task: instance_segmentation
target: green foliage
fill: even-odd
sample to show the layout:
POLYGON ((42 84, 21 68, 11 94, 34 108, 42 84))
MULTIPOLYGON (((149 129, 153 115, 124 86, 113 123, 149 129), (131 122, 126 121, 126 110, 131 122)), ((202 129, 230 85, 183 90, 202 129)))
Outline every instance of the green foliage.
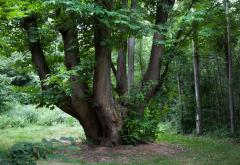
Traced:
POLYGON ((63 124, 67 125, 72 126, 77 124, 77 121, 71 117, 65 114, 59 110, 53 109, 55 110, 51 110, 47 108, 40 108, 36 109, 36 107, 31 105, 25 106, 17 105, 15 106, 11 105, 13 106, 8 106, 8 110, 0 114, 0 129, 11 128, 16 128, 21 127, 21 128, 32 125, 46 126, 50 126, 59 124, 63 124))
POLYGON ((147 92, 151 89, 153 89, 151 88, 157 84, 157 82, 155 81, 150 81, 146 83, 143 86, 143 87, 140 85, 136 85, 132 87, 131 88, 130 92, 129 94, 124 96, 121 98, 119 98, 123 101, 122 102, 126 103, 131 109, 135 109, 144 102, 145 96, 147 92))
POLYGON ((126 118, 125 118, 123 127, 121 131, 120 132, 124 144, 132 144, 136 145, 136 144, 148 141, 154 141, 158 132, 158 126, 160 115, 160 111, 155 109, 156 110, 145 109, 145 113, 143 117, 133 111, 130 112, 126 118))
POLYGON ((0 73, 0 88, 1 86, 0 91, 0 112, 4 110, 4 105, 6 102, 11 100, 11 94, 10 94, 12 89, 10 85, 10 82, 9 77, 8 79, 6 75, 1 75, 0 73))
POLYGON ((22 142, 18 143, 15 143, 17 144, 13 145, 9 152, 9 157, 13 165, 36 165, 36 160, 43 158, 45 159, 47 158, 47 154, 51 153, 52 150, 49 145, 48 147, 46 144, 38 143, 33 143, 22 142))

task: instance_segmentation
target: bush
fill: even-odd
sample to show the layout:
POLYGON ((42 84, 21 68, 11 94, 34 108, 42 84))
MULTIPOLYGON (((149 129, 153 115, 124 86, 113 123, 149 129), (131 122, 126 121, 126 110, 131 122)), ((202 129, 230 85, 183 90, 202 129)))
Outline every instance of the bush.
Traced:
POLYGON ((48 148, 47 145, 38 143, 31 143, 21 142, 21 143, 14 144, 10 150, 9 155, 10 160, 13 165, 35 165, 37 160, 41 158, 47 159, 46 158, 48 153, 49 154, 52 150, 52 148, 48 148))
POLYGON ((145 111, 144 117, 139 116, 137 113, 133 112, 130 113, 128 117, 124 120, 124 124, 122 129, 120 133, 124 144, 131 144, 135 145, 146 141, 153 141, 156 139, 158 132, 157 125, 158 127, 159 120, 158 115, 154 115, 154 111, 149 111, 151 110, 147 109, 145 111))

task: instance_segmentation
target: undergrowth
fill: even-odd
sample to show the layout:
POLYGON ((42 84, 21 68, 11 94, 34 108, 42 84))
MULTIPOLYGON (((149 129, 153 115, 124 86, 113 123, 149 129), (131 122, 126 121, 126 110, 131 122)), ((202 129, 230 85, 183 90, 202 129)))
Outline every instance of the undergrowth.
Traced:
POLYGON ((6 106, 9 108, 0 113, 0 129, 11 128, 15 128, 24 127, 32 125, 47 126, 51 126, 59 124, 63 124, 71 126, 78 124, 76 120, 70 116, 66 114, 55 108, 55 109, 51 110, 47 108, 36 108, 35 106, 31 105, 25 105, 25 106, 16 104, 18 105, 14 105, 6 106))

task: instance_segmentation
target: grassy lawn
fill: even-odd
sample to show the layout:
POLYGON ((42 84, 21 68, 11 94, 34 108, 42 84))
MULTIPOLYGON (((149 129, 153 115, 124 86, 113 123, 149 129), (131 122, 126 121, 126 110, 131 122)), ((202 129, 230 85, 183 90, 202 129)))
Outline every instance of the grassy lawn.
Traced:
MULTIPOLYGON (((127 164, 132 165, 136 164, 145 165, 151 164, 156 165, 160 164, 173 165, 189 165, 231 165, 240 165, 240 145, 231 143, 226 140, 217 140, 209 138, 203 137, 180 136, 178 135, 161 134, 158 139, 159 143, 163 143, 172 146, 176 146, 184 148, 184 152, 172 155, 167 156, 161 155, 149 158, 147 154, 144 159, 140 162, 133 157, 131 158, 132 162, 128 162, 127 164)), ((53 138, 66 137, 70 137, 83 138, 84 136, 81 128, 77 127, 70 127, 59 125, 50 127, 35 126, 23 128, 15 128, 0 130, 0 159, 5 157, 8 150, 12 145, 18 142, 40 142, 44 138, 50 139, 53 138)), ((52 165, 90 164, 84 161, 73 155, 79 152, 79 146, 75 145, 66 145, 59 148, 59 152, 55 152, 49 156, 47 160, 40 160, 38 164, 43 165, 54 164, 52 165)), ((113 162, 111 163, 93 163, 91 164, 103 165, 119 165, 124 163, 117 163, 113 162)))
POLYGON ((234 144, 225 139, 220 140, 218 139, 213 139, 205 137, 193 137, 189 136, 169 135, 163 134, 159 136, 159 141, 169 143, 175 145, 181 146, 185 148, 186 152, 179 154, 174 158, 177 165, 178 164, 189 164, 193 165, 197 164, 202 165, 239 165, 240 163, 240 144, 234 144))
POLYGON ((48 127, 40 126, 35 126, 22 128, 18 128, 0 129, 0 159, 2 157, 1 156, 5 156, 10 147, 14 144, 20 142, 30 142, 34 143, 37 142, 41 142, 43 138, 50 139, 52 138, 69 137, 83 138, 85 136, 81 127, 68 127, 63 125, 59 125, 57 126, 48 127))

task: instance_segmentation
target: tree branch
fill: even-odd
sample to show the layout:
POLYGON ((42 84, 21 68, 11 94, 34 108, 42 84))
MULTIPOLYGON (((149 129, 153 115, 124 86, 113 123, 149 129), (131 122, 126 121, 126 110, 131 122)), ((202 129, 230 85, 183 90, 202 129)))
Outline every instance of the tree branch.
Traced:
POLYGON ((47 87, 43 84, 43 79, 44 81, 49 73, 50 75, 50 69, 48 65, 42 49, 42 46, 38 35, 37 26, 37 18, 33 15, 25 18, 24 19, 22 23, 22 27, 26 30, 28 39, 28 43, 32 58, 32 62, 35 67, 36 67, 41 83, 43 89, 47 87))

